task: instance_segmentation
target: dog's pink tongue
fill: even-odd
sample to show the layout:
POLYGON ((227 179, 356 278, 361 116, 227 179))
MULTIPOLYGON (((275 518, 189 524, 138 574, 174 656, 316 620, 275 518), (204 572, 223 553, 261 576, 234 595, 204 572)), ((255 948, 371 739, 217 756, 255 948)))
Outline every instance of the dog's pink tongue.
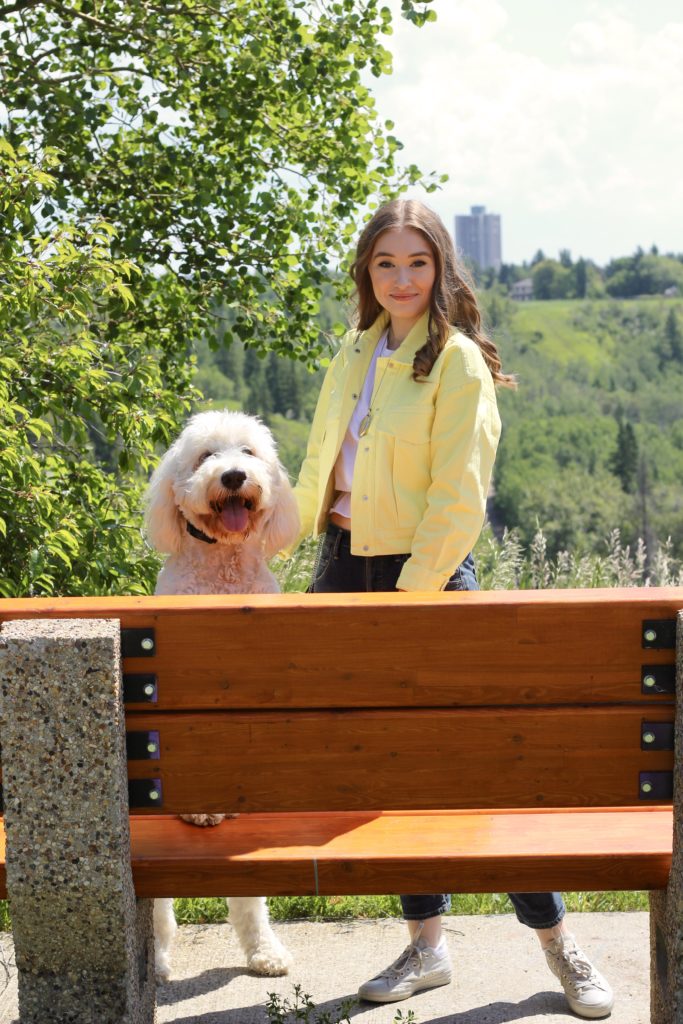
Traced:
POLYGON ((233 498, 227 501, 223 507, 221 514, 222 523, 227 531, 242 533, 247 529, 249 519, 247 510, 239 499, 233 498))

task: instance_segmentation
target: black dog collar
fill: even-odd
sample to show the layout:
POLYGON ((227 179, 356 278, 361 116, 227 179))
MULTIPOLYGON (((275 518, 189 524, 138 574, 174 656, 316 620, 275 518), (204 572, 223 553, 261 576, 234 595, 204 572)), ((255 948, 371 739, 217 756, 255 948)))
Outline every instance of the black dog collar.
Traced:
POLYGON ((186 520, 186 528, 188 533, 194 538, 209 544, 213 544, 217 543, 216 538, 211 538, 192 524, 190 521, 186 520))

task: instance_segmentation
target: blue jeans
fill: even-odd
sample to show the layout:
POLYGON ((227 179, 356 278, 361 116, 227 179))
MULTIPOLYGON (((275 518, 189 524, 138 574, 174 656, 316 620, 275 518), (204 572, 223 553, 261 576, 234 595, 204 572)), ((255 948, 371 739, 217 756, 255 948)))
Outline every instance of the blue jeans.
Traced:
MULTIPOLYGON (((402 554, 369 557, 352 555, 350 549, 351 532, 329 523, 318 552, 311 588, 311 592, 324 593, 394 591, 401 570, 410 555, 402 554)), ((519 922, 535 929, 550 928, 559 923, 565 915, 564 903, 560 893, 508 893, 519 922)), ((451 898, 449 894, 416 895, 400 896, 405 920, 422 920, 444 913, 450 908, 451 898)), ((470 553, 454 571, 444 590, 479 590, 474 561, 470 553)))

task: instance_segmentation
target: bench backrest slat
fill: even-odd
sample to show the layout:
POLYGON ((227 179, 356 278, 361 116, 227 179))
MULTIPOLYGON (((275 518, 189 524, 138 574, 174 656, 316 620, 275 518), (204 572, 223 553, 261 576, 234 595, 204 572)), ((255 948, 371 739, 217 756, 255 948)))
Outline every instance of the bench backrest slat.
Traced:
MULTIPOLYGON (((617 590, 494 592, 433 594, 269 595, 178 598, 112 598, 0 601, 0 618, 75 616, 118 617, 123 627, 155 629, 155 657, 127 657, 123 670, 129 674, 154 673, 158 680, 156 704, 160 709, 451 706, 589 703, 613 703, 643 700, 642 674, 647 665, 673 667, 674 651, 642 648, 643 621, 672 620, 683 603, 683 588, 632 588, 617 590)), ((657 695, 656 688, 646 695, 648 703, 671 702, 672 694, 657 695)))
MULTIPOLYGON (((617 806, 638 804, 640 772, 672 772, 673 751, 641 749, 643 712, 637 707, 606 708, 560 708, 395 710, 141 714, 128 715, 128 729, 159 731, 160 759, 129 761, 130 777, 162 779, 164 812, 282 811, 597 806, 617 806)), ((653 708, 648 720, 673 723, 673 709, 653 708)))

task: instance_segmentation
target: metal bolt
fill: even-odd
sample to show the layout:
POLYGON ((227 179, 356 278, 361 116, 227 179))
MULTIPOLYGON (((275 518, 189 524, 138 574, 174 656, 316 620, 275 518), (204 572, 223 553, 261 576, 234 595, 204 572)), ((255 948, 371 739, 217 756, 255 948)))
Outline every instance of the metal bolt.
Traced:
POLYGON ((154 695, 155 688, 153 684, 149 684, 145 685, 144 690, 145 695, 150 696, 154 695))
POLYGON ((647 629, 644 634, 644 638, 649 642, 656 640, 657 636, 656 630, 652 629, 647 629))
POLYGON ((643 680, 644 686, 650 688, 656 685, 656 678, 652 675, 646 675, 643 680))
POLYGON ((159 799, 159 793, 157 790, 153 790, 149 792, 149 799, 155 801, 159 799))
POLYGON ((147 637, 142 639, 141 644, 141 648, 146 651, 153 650, 154 646, 154 641, 151 637, 147 637))
POLYGON ((147 751, 150 753, 156 753, 158 748, 156 743, 154 742, 149 742, 147 745, 147 751))
POLYGON ((648 782, 644 782, 641 786, 641 791, 645 793, 650 793, 652 790, 652 784, 648 782))
POLYGON ((653 743, 655 740, 655 734, 648 731, 643 734, 642 738, 645 743, 653 743))

